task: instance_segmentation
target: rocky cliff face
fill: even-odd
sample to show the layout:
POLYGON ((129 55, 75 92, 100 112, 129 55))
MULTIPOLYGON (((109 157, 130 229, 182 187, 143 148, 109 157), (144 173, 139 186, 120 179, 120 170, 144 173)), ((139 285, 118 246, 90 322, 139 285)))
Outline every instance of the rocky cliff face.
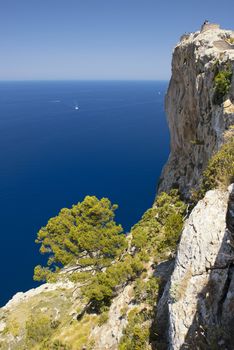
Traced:
MULTIPOLYGON (((234 299, 234 276, 233 272, 234 252, 233 238, 234 230, 234 188, 232 184, 229 189, 208 191, 204 198, 196 206, 185 223, 176 255, 175 267, 171 277, 165 288, 157 307, 157 319, 159 338, 163 339, 167 349, 173 350, 194 349, 219 349, 234 350, 234 319, 233 315, 234 299)), ((183 36, 174 51, 172 66, 172 76, 166 98, 166 108, 171 137, 171 154, 162 174, 159 191, 167 191, 174 186, 179 188, 183 195, 189 199, 191 189, 198 186, 203 171, 214 152, 233 135, 234 113, 234 81, 233 76, 228 92, 218 104, 215 98, 215 78, 217 74, 217 66, 224 70, 229 67, 230 71, 234 72, 234 46, 230 44, 230 37, 234 36, 232 31, 221 30, 217 25, 203 26, 202 31, 183 36)))
POLYGON ((230 38, 234 36, 234 32, 219 29, 219 26, 206 25, 198 32, 183 36, 179 44, 175 47, 173 56, 172 67, 172 75, 165 102, 165 106, 171 137, 171 152, 167 163, 162 174, 159 187, 159 192, 163 191, 167 191, 172 187, 179 187, 181 192, 188 197, 191 188, 196 187, 198 183, 202 172, 211 156, 220 146, 224 142, 225 138, 230 135, 230 127, 234 122, 234 79, 232 79, 232 86, 225 102, 220 104, 214 103, 214 79, 217 72, 217 65, 223 67, 228 63, 233 71, 234 61, 234 49, 233 45, 229 44, 230 38))
POLYGON ((172 350, 181 349, 216 349, 219 344, 224 349, 233 349, 234 318, 233 314, 234 298, 234 276, 233 272, 234 252, 232 243, 234 232, 232 228, 233 222, 234 187, 232 184, 227 191, 214 190, 208 192, 203 200, 199 202, 192 212, 185 224, 177 254, 174 270, 158 306, 158 312, 162 312, 162 305, 169 304, 167 309, 169 320, 167 327, 169 339, 168 348, 172 350), (227 227, 226 218, 232 223, 227 227), (227 214, 228 204, 230 209, 227 214))

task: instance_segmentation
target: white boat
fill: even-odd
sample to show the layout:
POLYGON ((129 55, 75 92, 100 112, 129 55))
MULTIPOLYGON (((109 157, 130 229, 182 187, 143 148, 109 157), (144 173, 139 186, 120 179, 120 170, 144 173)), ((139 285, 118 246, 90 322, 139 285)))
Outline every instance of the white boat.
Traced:
POLYGON ((75 110, 79 110, 79 106, 76 105, 75 108, 75 110))

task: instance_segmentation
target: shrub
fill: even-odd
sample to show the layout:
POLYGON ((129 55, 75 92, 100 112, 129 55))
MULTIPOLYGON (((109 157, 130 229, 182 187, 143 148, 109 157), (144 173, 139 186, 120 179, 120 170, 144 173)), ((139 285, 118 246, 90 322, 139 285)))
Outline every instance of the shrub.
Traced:
POLYGON ((234 37, 230 37, 226 39, 227 42, 231 44, 234 44, 234 37))
POLYGON ((213 102, 216 104, 221 104, 223 101, 225 96, 226 96, 230 89, 232 77, 232 70, 231 66, 226 66, 223 70, 219 71, 215 76, 214 81, 214 87, 213 102))
POLYGON ((53 330, 51 326, 51 321, 49 317, 45 315, 31 315, 29 319, 27 320, 26 325, 26 339, 28 343, 33 345, 39 343, 47 338, 52 334, 53 330))
POLYGON ((120 341, 118 349, 121 350, 145 350, 150 349, 149 344, 150 327, 149 316, 146 309, 140 310, 137 307, 129 312, 128 317, 128 323, 126 327, 123 332, 123 335, 120 341))
POLYGON ((224 188, 234 181, 234 139, 231 139, 228 143, 224 144, 220 149, 209 161, 206 170, 203 172, 201 184, 198 190, 193 191, 192 195, 192 199, 196 202, 200 199, 204 197, 205 193, 209 190, 216 188, 224 188))
POLYGON ((139 251, 147 250, 148 254, 152 254, 158 257, 166 254, 166 252, 174 251, 183 226, 183 218, 186 208, 185 203, 181 201, 179 194, 177 190, 171 190, 169 194, 163 192, 158 195, 154 207, 146 211, 142 218, 132 229, 132 236, 133 234, 132 245, 139 251))
POLYGON ((135 294, 135 300, 140 303, 144 301, 145 302, 151 306, 153 306, 154 305, 156 301, 159 288, 159 279, 158 279, 153 276, 152 277, 145 281, 141 278, 137 279, 136 281, 134 290, 135 294))
POLYGON ((20 333, 20 326, 16 319, 11 319, 10 322, 9 321, 7 325, 4 329, 2 333, 3 334, 9 334, 9 333, 13 335, 15 337, 19 335, 20 333))
POLYGON ((62 342, 59 340, 55 340, 51 342, 49 341, 43 341, 42 345, 40 346, 39 350, 72 350, 72 348, 68 345, 63 342, 62 342))
POLYGON ((109 318, 109 313, 106 311, 102 313, 99 317, 98 321, 98 325, 101 326, 107 322, 109 318))
POLYGON ((114 264, 108 268, 103 272, 92 276, 87 284, 81 288, 83 294, 90 302, 92 306, 96 311, 100 311, 103 305, 109 305, 116 292, 116 287, 120 286, 130 280, 134 280, 142 272, 144 267, 143 264, 137 255, 133 256, 128 255, 125 259, 114 264))
POLYGON ((165 238, 164 243, 165 245, 171 247, 169 248, 173 250, 177 247, 176 246, 178 239, 183 227, 183 219, 182 215, 179 214, 174 212, 175 213, 170 214, 168 217, 164 227, 165 231, 165 238))
POLYGON ((126 318, 128 310, 128 306, 126 305, 122 307, 120 311, 121 315, 121 318, 126 318))
POLYGON ((152 276, 144 281, 141 275, 135 282, 134 291, 134 295, 135 303, 140 303, 138 304, 144 305, 144 309, 136 307, 127 313, 128 308, 124 309, 121 313, 123 318, 127 316, 127 325, 123 332, 123 335, 120 341, 119 350, 146 350, 151 349, 149 344, 150 340, 150 331, 152 323, 153 316, 159 288, 159 284, 160 280, 152 276))
POLYGON ((194 138, 196 139, 190 141, 191 144, 196 145, 204 145, 204 140, 199 140, 198 138, 194 138))

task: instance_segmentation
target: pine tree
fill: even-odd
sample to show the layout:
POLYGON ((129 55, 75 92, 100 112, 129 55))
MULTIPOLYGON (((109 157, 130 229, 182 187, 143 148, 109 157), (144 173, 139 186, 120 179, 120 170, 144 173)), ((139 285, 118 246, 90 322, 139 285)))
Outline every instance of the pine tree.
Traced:
POLYGON ((106 198, 99 200, 94 196, 86 196, 83 202, 79 202, 70 209, 63 208, 57 216, 50 219, 45 227, 43 227, 38 231, 36 242, 41 245, 40 252, 48 255, 47 267, 36 266, 34 272, 34 280, 52 280, 64 266, 69 266, 75 271, 99 272, 111 265, 111 263, 121 255, 126 248, 126 241, 121 224, 117 225, 114 220, 114 212, 117 208, 117 205, 112 205, 110 201, 106 198))

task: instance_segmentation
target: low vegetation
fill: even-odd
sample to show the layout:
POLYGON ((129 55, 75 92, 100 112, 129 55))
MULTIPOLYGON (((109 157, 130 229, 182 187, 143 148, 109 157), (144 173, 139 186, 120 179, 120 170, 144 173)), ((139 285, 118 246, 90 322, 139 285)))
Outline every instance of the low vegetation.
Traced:
POLYGON ((86 285, 81 288, 84 296, 89 300, 90 306, 95 312, 102 311, 102 307, 106 305, 110 305, 112 299, 116 294, 116 287, 123 285, 128 281, 132 281, 140 275, 144 268, 144 264, 137 255, 133 256, 129 255, 122 261, 116 263, 111 266, 104 272, 96 274, 89 279, 86 285))
MULTIPOLYGON (((140 221, 132 229, 132 244, 135 248, 137 255, 141 256, 145 263, 149 263, 153 260, 158 263, 173 256, 183 225, 183 220, 186 210, 186 205, 181 200, 177 190, 173 190, 168 194, 162 193, 158 196, 154 206, 145 213, 140 221)), ((146 350, 151 349, 150 343, 156 339, 156 334, 152 330, 155 309, 161 281, 154 276, 154 271, 150 271, 149 266, 146 272, 142 273, 134 282, 134 296, 135 306, 127 315, 128 323, 125 329, 119 345, 119 350, 146 350)), ((126 315, 126 310, 123 314, 126 315)))
POLYGON ((148 307, 150 307, 151 310, 155 304, 155 300, 156 300, 159 288, 160 281, 159 279, 154 277, 155 276, 150 276, 150 277, 146 279, 142 278, 137 279, 134 288, 135 302, 140 303, 147 303, 148 307))
POLYGON ((234 44, 234 37, 229 36, 231 37, 227 38, 226 37, 226 41, 232 45, 234 44))
POLYGON ((128 323, 124 331, 124 333, 119 345, 118 350, 146 350, 151 349, 149 343, 151 316, 146 308, 144 309, 140 309, 136 307, 128 313, 128 323))
POLYGON ((41 315, 31 315, 27 321, 26 324, 26 341, 28 346, 32 348, 34 345, 46 339, 52 334, 54 329, 58 327, 59 323, 51 320, 47 315, 39 314, 41 315))
POLYGON ((231 85, 232 75, 232 67, 228 65, 224 66, 226 67, 219 68, 214 78, 214 87, 213 102, 218 105, 219 105, 223 102, 225 97, 228 93, 230 89, 231 85))
POLYGON ((201 184, 198 190, 194 190, 192 194, 193 201, 196 203, 198 200, 204 197, 205 193, 209 190, 217 188, 225 188, 234 181, 234 139, 232 138, 229 142, 223 145, 218 152, 214 154, 214 155, 209 161, 207 167, 202 176, 201 184))
POLYGON ((175 251, 176 245, 183 226, 183 220, 186 210, 186 204, 181 200, 177 190, 171 190, 170 194, 165 193, 161 193, 157 198, 154 206, 145 213, 142 218, 132 229, 133 241, 132 243, 135 248, 148 256, 149 254, 155 257, 157 261, 167 258, 175 251))

